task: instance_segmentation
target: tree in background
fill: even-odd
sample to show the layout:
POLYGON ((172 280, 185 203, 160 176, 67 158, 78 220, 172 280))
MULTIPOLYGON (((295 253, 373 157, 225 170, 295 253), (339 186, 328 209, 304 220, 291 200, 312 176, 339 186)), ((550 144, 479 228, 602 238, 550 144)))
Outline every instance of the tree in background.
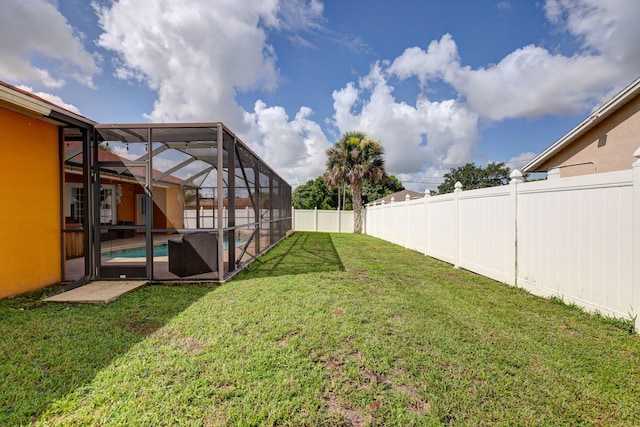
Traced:
POLYGON ((463 185, 463 189, 467 190, 497 186, 508 184, 510 180, 509 175, 511 170, 502 162, 498 163, 490 162, 484 167, 479 167, 472 163, 467 163, 466 165, 451 169, 448 173, 445 174, 443 183, 438 186, 438 194, 450 193, 454 191, 457 180, 463 185))
MULTIPOLYGON (((337 208, 339 203, 342 210, 352 210, 352 198, 351 191, 348 187, 343 190, 338 187, 329 188, 321 175, 315 179, 310 180, 296 187, 292 194, 292 202, 294 209, 316 209, 332 210, 337 208), (339 196, 342 201, 338 202, 339 196), (346 193, 346 197, 342 196, 346 193)), ((363 185, 362 196, 363 205, 394 193, 405 189, 403 185, 398 178, 393 175, 389 175, 383 181, 373 184, 367 182, 363 185)))
POLYGON ((333 191, 328 188, 321 176, 307 182, 296 187, 292 194, 292 201, 294 209, 330 209, 335 208, 332 204, 334 198, 332 196, 333 191))
POLYGON ((380 142, 371 139, 361 132, 348 132, 343 135, 332 148, 327 150, 327 170, 323 176, 328 186, 336 186, 344 183, 350 186, 352 193, 354 216, 354 233, 362 233, 362 189, 365 182, 374 183, 383 179, 385 175, 384 160, 383 156, 384 151, 380 142))

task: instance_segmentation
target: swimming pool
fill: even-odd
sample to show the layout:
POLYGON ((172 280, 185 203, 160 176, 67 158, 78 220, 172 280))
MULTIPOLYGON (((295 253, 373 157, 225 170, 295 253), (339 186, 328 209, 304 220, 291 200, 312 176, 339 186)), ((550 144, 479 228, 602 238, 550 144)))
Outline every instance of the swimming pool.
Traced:
MULTIPOLYGON (((103 258, 146 258, 146 248, 144 247, 125 249, 101 254, 103 258)), ((153 251, 153 257, 159 257, 168 256, 168 243, 154 246, 153 251)), ((236 247, 241 247, 247 240, 240 238, 236 238, 236 247)), ((228 239, 226 235, 224 238, 224 250, 228 249, 228 239)))
MULTIPOLYGON (((146 248, 142 247, 141 248, 125 249, 117 251, 107 253, 103 253, 102 256, 106 258, 142 258, 146 257, 146 248)), ((153 257, 168 256, 168 244, 163 244, 154 247, 153 253, 153 257)))

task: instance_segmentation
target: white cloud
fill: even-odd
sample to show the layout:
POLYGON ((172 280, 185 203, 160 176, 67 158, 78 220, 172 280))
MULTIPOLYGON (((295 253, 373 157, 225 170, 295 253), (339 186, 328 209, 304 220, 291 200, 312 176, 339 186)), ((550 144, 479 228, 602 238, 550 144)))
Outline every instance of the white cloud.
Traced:
POLYGON ((457 71, 460 67, 460 59, 455 41, 450 34, 446 34, 439 40, 435 40, 430 43, 426 51, 418 47, 412 47, 405 50, 403 54, 396 58, 390 66, 389 71, 402 79, 406 79, 413 76, 418 77, 423 85, 428 81, 434 79, 438 79, 451 80, 450 72, 457 71))
POLYGON ((620 68, 620 72, 623 77, 629 80, 637 76, 640 65, 640 27, 637 22, 640 17, 640 2, 633 0, 547 0, 545 7, 546 16, 550 21, 577 38, 582 40, 584 49, 588 51, 593 51, 612 61, 620 68))
POLYGON ((238 92, 257 88, 272 90, 276 88, 278 75, 275 52, 267 40, 267 29, 295 30, 311 25, 322 11, 321 4, 315 1, 289 0, 284 1, 262 0, 217 2, 214 8, 210 3, 196 0, 178 0, 144 1, 122 0, 103 7, 95 5, 103 32, 99 39, 99 45, 117 53, 118 59, 116 75, 120 78, 142 80, 159 93, 153 111, 146 117, 157 122, 196 120, 211 121, 223 121, 239 132, 248 130, 242 127, 244 112, 234 100, 238 92))
POLYGON ((393 95, 393 88, 388 81, 390 73, 386 63, 378 63, 372 67, 371 72, 360 80, 359 84, 351 83, 333 93, 335 114, 334 118, 336 127, 343 133, 352 130, 359 130, 382 142, 386 152, 387 170, 393 174, 403 173, 422 177, 425 170, 435 165, 439 168, 447 168, 472 160, 472 152, 478 140, 477 123, 477 116, 454 100, 448 100, 433 102, 423 96, 416 100, 415 106, 397 101, 393 95))
POLYGON ((512 170, 516 169, 520 170, 531 160, 536 157, 537 153, 531 152, 523 152, 513 157, 506 162, 505 162, 508 167, 512 170))
MULTIPOLYGON (((334 112, 332 125, 341 133, 352 130, 362 130, 385 145, 388 170, 420 185, 436 183, 451 168, 473 160, 479 132, 478 120, 497 121, 520 117, 534 118, 554 114, 575 114, 606 98, 619 82, 630 81, 640 68, 640 26, 635 24, 640 14, 640 2, 633 0, 546 0, 545 11, 552 25, 578 39, 582 47, 570 55, 556 53, 542 46, 530 45, 514 50, 497 63, 475 68, 465 65, 452 36, 448 34, 429 43, 428 48, 412 47, 390 62, 379 62, 373 65, 369 74, 332 92, 334 112), (415 102, 399 102, 394 95, 393 81, 406 81, 416 77, 420 84, 415 102), (443 83, 453 89, 454 95, 448 99, 430 100, 430 88, 443 83)), ((319 125, 312 120, 311 110, 302 106, 292 119, 283 107, 257 101, 252 112, 244 111, 236 102, 237 93, 254 89, 275 90, 278 84, 277 53, 268 41, 269 32, 280 31, 299 46, 310 46, 303 33, 331 37, 331 32, 322 25, 323 4, 318 0, 257 0, 219 2, 215 8, 199 0, 121 0, 104 6, 95 6, 103 32, 98 42, 100 46, 116 53, 116 74, 120 79, 142 81, 159 93, 154 108, 147 116, 151 121, 224 121, 246 142, 259 141, 251 147, 290 182, 300 182, 319 175, 324 170, 325 150, 330 144, 319 125)), ((504 10, 510 2, 499 1, 497 7, 504 10)))
POLYGON ((141 154, 133 151, 133 150, 130 151, 126 145, 122 144, 115 144, 117 145, 112 144, 109 148, 110 148, 111 152, 121 158, 130 160, 134 160, 140 156, 141 154))
POLYGON ((547 115, 575 114, 587 109, 596 102, 601 102, 611 95, 611 90, 620 90, 620 82, 625 83, 635 78, 640 67, 640 27, 636 24, 640 16, 640 2, 632 0, 612 0, 604 3, 599 0, 548 0, 545 5, 546 17, 561 30, 568 32, 582 42, 582 50, 570 56, 551 53, 544 47, 530 45, 517 49, 506 56, 498 63, 474 69, 463 65, 454 40, 448 33, 438 41, 432 41, 426 50, 416 47, 406 49, 403 54, 393 61, 390 71, 402 80, 416 76, 424 86, 437 81, 449 83, 468 104, 469 108, 481 116, 496 121, 511 118, 535 118, 547 115))
POLYGON ((245 8, 235 3, 222 4, 216 7, 198 1, 134 1, 125 0, 102 7, 96 6, 100 24, 104 31, 98 42, 100 46, 115 51, 119 58, 116 75, 121 78, 144 79, 151 88, 158 91, 158 98, 147 118, 156 122, 195 120, 209 121, 218 120, 233 124, 242 122, 242 110, 233 102, 237 89, 247 89, 261 82, 266 87, 274 87, 276 75, 275 59, 266 42, 265 31, 258 26, 259 21, 271 22, 274 18, 266 10, 262 10, 255 4, 245 8))
POLYGON ((293 184, 305 182, 324 173, 326 157, 325 152, 330 145, 319 125, 310 119, 312 112, 309 108, 303 107, 298 111, 294 119, 290 120, 284 108, 279 106, 267 107, 261 100, 255 103, 254 113, 246 113, 245 120, 254 131, 253 140, 262 141, 254 148, 256 153, 288 181, 293 184))
POLYGON ((593 104, 594 100, 601 100, 605 93, 603 89, 620 78, 616 64, 601 56, 591 55, 576 55, 572 57, 553 55, 543 48, 529 45, 512 52, 497 64, 486 68, 472 69, 468 67, 461 67, 453 73, 448 80, 467 101, 471 109, 484 117, 497 121, 509 118, 535 118, 547 115, 576 114, 593 104))
MULTIPOLYGON (((356 83, 350 83, 333 93, 336 127, 342 132, 359 129, 382 141, 387 151, 387 169, 409 183, 409 187, 418 188, 423 184, 433 189, 449 169, 473 160, 478 134, 478 119, 497 121, 512 118, 535 118, 547 115, 576 114, 605 99, 614 85, 632 79, 640 68, 633 65, 640 54, 615 55, 623 49, 613 45, 608 37, 619 33, 621 41, 633 51, 638 45, 632 35, 640 26, 626 24, 634 21, 624 17, 629 13, 638 18, 638 6, 622 7, 622 1, 605 2, 604 7, 594 0, 549 0, 547 4, 547 16, 556 25, 584 41, 584 48, 570 56, 552 53, 540 46, 528 45, 511 52, 498 63, 476 68, 465 66, 452 36, 446 33, 441 39, 430 42, 427 48, 411 47, 389 63, 376 63, 369 74, 356 83), (414 106, 397 101, 393 95, 393 78, 405 81, 413 77, 418 78, 422 91, 414 106), (458 94, 457 99, 429 100, 430 86, 446 83, 458 94)), ((535 155, 527 151, 507 161, 511 168, 521 167, 535 155)))
POLYGON ((35 95, 48 101, 76 114, 81 114, 79 109, 75 105, 64 102, 61 97, 49 93, 41 92, 35 92, 32 87, 24 85, 17 85, 16 87, 20 89, 34 94, 35 95))
POLYGON ((65 83, 65 79, 72 78, 89 87, 93 87, 93 78, 99 71, 94 57, 84 49, 81 39, 82 35, 77 33, 68 23, 66 19, 51 2, 44 0, 3 1, 0 22, 0 79, 22 82, 36 83, 49 88, 61 88, 65 83), (39 58, 38 63, 42 64, 43 57, 47 66, 37 65, 35 58, 39 58))
POLYGON ((254 89, 275 90, 278 84, 277 55, 267 39, 267 31, 281 31, 302 45, 309 43, 299 35, 304 29, 319 29, 324 5, 316 0, 261 0, 217 2, 214 8, 207 2, 195 0, 178 0, 144 1, 123 0, 104 6, 95 6, 103 32, 98 41, 99 45, 116 53, 116 76, 120 79, 142 81, 159 93, 154 108, 146 117, 155 122, 194 121, 222 121, 232 129, 271 166, 291 183, 317 176, 324 170, 324 152, 329 145, 319 125, 310 119, 311 110, 302 106, 291 121, 283 107, 266 105, 261 101, 257 101, 253 112, 246 112, 236 102, 237 93, 254 89))

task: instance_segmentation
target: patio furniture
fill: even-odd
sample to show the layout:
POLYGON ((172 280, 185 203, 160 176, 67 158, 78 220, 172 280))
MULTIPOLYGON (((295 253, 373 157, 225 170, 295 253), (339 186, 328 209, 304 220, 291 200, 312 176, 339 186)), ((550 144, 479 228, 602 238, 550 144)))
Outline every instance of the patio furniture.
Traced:
POLYGON ((210 232, 198 232, 185 234, 180 240, 168 240, 169 271, 177 276, 182 277, 217 271, 217 234, 210 232))

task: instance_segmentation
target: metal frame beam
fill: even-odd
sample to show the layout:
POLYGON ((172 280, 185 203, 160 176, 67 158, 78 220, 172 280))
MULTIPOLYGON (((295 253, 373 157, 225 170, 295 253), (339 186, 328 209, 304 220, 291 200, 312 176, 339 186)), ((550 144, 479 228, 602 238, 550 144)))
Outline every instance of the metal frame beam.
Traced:
POLYGON ((188 159, 171 168, 155 177, 155 180, 161 180, 179 170, 188 165, 192 163, 197 160, 196 159, 192 157, 188 159))

